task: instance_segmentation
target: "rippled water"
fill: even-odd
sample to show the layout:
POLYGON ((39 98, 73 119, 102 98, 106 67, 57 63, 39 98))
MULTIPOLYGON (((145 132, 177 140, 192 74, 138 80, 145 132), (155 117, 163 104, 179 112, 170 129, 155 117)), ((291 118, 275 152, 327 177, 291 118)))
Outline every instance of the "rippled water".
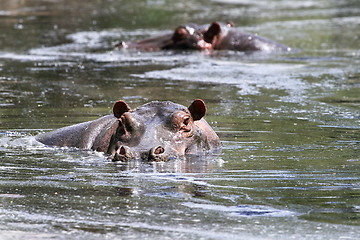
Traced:
POLYGON ((0 239, 50 239, 138 239, 357 239, 360 234, 360 99, 360 3, 352 0, 264 1, 228 0, 198 1, 189 0, 178 2, 157 0, 139 1, 49 1, 0 1, 0 114, 0 239), (110 113, 114 100, 123 99, 131 106, 135 107, 152 100, 168 100, 188 106, 196 98, 201 98, 207 103, 208 111, 206 118, 221 138, 223 147, 221 155, 150 164, 137 161, 124 164, 108 162, 104 154, 68 148, 49 148, 35 141, 34 136, 41 132, 80 122, 91 120, 110 113), (113 51, 112 46, 120 40, 136 40, 170 31, 184 22, 208 23, 215 20, 226 21, 230 19, 238 27, 276 40, 299 50, 293 53, 279 54, 247 54, 231 52, 157 52, 113 51))

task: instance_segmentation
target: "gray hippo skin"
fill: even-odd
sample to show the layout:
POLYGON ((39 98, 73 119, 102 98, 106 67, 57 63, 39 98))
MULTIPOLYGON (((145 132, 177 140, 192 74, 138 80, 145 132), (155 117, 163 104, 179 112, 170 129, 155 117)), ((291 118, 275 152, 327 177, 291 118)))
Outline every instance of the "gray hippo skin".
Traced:
POLYGON ((133 110, 123 101, 116 102, 113 107, 113 115, 107 115, 96 120, 82 123, 66 127, 50 132, 38 135, 36 139, 46 145, 64 147, 73 147, 98 151, 108 153, 111 160, 116 161, 127 161, 133 159, 141 159, 151 161, 167 161, 172 158, 183 157, 189 154, 203 154, 207 153, 218 152, 221 148, 220 140, 216 134, 203 117, 206 112, 206 106, 202 100, 197 99, 187 108, 181 105, 170 102, 158 102, 156 101, 145 104, 133 110))
POLYGON ((206 32, 203 33, 204 40, 209 43, 211 43, 214 50, 230 50, 247 52, 258 51, 266 52, 285 51, 291 51, 291 48, 287 46, 267 38, 256 35, 251 33, 243 32, 236 28, 234 28, 232 23, 228 23, 224 24, 223 23, 213 22, 209 27, 206 32))

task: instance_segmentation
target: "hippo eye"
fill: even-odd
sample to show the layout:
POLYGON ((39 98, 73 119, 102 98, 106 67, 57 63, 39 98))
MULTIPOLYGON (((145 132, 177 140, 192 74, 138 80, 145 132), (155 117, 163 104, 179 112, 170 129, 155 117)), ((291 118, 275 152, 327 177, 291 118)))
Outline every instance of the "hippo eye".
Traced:
POLYGON ((189 125, 190 121, 190 118, 186 117, 188 118, 185 118, 182 125, 180 130, 184 132, 190 132, 191 130, 191 126, 189 125))
POLYGON ((186 127, 189 123, 189 118, 185 118, 183 124, 184 122, 184 124, 186 127))

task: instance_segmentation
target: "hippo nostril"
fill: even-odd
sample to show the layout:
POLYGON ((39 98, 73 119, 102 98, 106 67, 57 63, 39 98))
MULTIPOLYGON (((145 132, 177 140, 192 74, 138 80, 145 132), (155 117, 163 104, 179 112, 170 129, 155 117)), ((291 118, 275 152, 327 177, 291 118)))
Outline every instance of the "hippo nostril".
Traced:
POLYGON ((121 147, 117 149, 112 157, 113 157, 112 161, 129 161, 129 160, 134 158, 134 152, 127 146, 121 146, 121 147))
POLYGON ((161 146, 157 147, 154 151, 154 155, 155 154, 159 155, 165 152, 165 149, 162 147, 161 146))
POLYGON ((158 162, 163 161, 168 161, 169 159, 169 157, 167 153, 166 155, 165 148, 161 146, 160 146, 150 149, 150 150, 147 155, 146 153, 144 156, 148 161, 154 161, 158 162))
POLYGON ((120 150, 119 151, 120 156, 121 155, 125 155, 126 153, 126 148, 125 150, 124 146, 121 146, 120 150))

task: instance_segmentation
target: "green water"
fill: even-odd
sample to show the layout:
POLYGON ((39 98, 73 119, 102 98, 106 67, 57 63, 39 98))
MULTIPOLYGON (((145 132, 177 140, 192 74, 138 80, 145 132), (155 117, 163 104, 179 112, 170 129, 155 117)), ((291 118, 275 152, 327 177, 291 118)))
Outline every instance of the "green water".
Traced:
POLYGON ((146 239, 359 239, 360 232, 360 2, 348 0, 268 1, 215 0, 211 1, 173 1, 159 0, 137 1, 49 1, 33 0, 29 1, 0 1, 0 239, 146 239), (223 149, 221 155, 151 164, 137 161, 124 164, 109 163, 103 153, 46 147, 35 141, 33 136, 41 132, 94 119, 110 113, 114 100, 123 99, 133 108, 152 100, 168 100, 188 106, 196 97, 206 101, 208 110, 206 118, 221 138, 223 149), (120 40, 136 40, 170 31, 185 22, 208 23, 216 20, 223 21, 231 20, 242 29, 268 37, 300 50, 289 54, 245 54, 230 52, 201 53, 197 52, 159 52, 113 51, 112 46, 120 40))

